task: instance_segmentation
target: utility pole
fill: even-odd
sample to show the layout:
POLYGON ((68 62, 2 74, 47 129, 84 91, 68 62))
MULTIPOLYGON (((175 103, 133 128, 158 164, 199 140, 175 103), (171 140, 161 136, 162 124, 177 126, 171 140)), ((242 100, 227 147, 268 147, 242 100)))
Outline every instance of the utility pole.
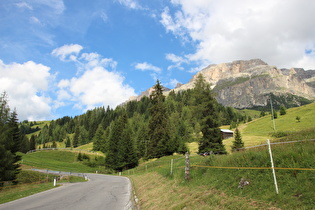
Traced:
POLYGON ((276 131, 276 127, 275 123, 274 116, 273 108, 271 95, 270 94, 270 98, 271 110, 272 118, 274 129, 274 131, 276 131))

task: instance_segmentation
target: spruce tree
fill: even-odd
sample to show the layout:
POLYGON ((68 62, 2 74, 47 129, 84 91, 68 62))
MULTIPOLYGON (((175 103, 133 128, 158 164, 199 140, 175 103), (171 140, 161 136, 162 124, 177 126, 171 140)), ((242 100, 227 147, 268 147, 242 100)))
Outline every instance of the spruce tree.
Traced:
POLYGON ((126 113, 116 120, 112 122, 108 145, 108 150, 106 154, 105 162, 105 166, 112 169, 119 171, 123 170, 123 162, 124 160, 122 152, 123 149, 121 144, 123 136, 123 131, 126 127, 127 123, 127 118, 126 113))
POLYGON ((101 151, 102 146, 103 148, 104 141, 103 137, 104 133, 104 130, 102 126, 100 125, 99 125, 93 138, 93 150, 96 151, 101 151))
POLYGON ((221 132, 219 126, 220 126, 218 106, 217 102, 214 97, 209 83, 206 82, 202 74, 198 74, 193 91, 193 103, 195 111, 195 115, 200 122, 202 137, 199 142, 199 153, 210 152, 217 154, 226 154, 225 148, 222 142, 222 137, 221 132))
POLYGON ((16 176, 19 172, 19 164, 16 163, 20 160, 20 156, 15 154, 20 150, 21 137, 20 132, 18 126, 18 122, 17 115, 15 111, 10 114, 10 109, 7 102, 7 96, 5 92, 0 96, 0 186, 3 186, 4 181, 12 181, 13 183, 17 183, 16 176))
POLYGON ((286 113, 286 109, 284 105, 281 105, 280 108, 280 115, 285 115, 286 113))
POLYGON ((132 135, 132 131, 130 127, 129 126, 125 128, 122 134, 122 139, 120 143, 122 145, 120 146, 121 150, 120 152, 122 155, 122 165, 121 167, 125 169, 128 169, 136 167, 138 164, 138 159, 137 154, 135 150, 135 145, 131 137, 132 135))
POLYGON ((79 143, 80 129, 78 125, 75 127, 74 137, 73 135, 73 146, 74 148, 79 146, 79 143))
POLYGON ((36 148, 35 136, 33 134, 30 139, 30 150, 35 150, 36 148))
POLYGON ((155 86, 154 85, 154 90, 150 96, 150 98, 152 105, 149 110, 150 116, 148 128, 148 138, 149 138, 147 150, 147 158, 158 158, 167 155, 171 155, 175 151, 174 146, 171 141, 171 131, 169 127, 169 119, 166 106, 164 102, 166 97, 163 94, 163 88, 158 79, 155 86))
POLYGON ((241 136, 240 132, 238 128, 236 128, 235 133, 235 135, 232 147, 232 151, 239 151, 239 149, 244 147, 244 143, 241 136))
POLYGON ((66 139, 65 146, 66 148, 71 147, 71 141, 69 136, 68 135, 66 139))

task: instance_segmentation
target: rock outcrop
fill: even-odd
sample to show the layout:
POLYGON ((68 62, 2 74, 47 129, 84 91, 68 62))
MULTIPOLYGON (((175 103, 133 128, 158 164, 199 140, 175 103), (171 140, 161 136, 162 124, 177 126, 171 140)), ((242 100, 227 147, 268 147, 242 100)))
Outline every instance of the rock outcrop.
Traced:
MULTIPOLYGON (((205 78, 211 85, 216 95, 218 102, 226 106, 231 106, 237 108, 248 108, 267 105, 271 92, 273 95, 286 97, 293 96, 300 97, 311 100, 315 100, 315 70, 310 70, 306 71, 300 68, 283 69, 279 69, 275 66, 271 66, 259 59, 253 59, 251 60, 244 60, 234 61, 230 63, 224 63, 216 65, 210 65, 199 72, 186 84, 177 85, 173 90, 176 92, 193 88, 195 80, 198 74, 203 74, 205 78)), ((143 95, 149 95, 151 89, 149 89, 136 98, 139 100, 143 95)), ((300 105, 298 101, 296 101, 296 106, 300 105)), ((170 90, 165 90, 166 94, 170 90)))

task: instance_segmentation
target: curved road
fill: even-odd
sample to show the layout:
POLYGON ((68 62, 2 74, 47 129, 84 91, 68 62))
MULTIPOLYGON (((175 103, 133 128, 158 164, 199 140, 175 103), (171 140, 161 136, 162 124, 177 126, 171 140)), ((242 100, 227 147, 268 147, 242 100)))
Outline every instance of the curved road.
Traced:
POLYGON ((0 210, 27 210, 25 209, 56 210, 64 209, 71 210, 85 210, 100 209, 117 210, 132 209, 131 194, 131 184, 129 178, 123 177, 95 174, 88 174, 89 182, 75 183, 68 183, 54 189, 43 192, 0 205, 0 210))

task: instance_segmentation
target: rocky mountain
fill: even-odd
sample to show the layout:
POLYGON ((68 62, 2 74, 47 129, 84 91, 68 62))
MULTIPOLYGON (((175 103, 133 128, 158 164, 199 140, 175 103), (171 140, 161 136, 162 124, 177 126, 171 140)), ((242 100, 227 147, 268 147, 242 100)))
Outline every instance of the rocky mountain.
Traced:
MULTIPOLYGON (((273 99, 279 104, 283 103, 292 106, 299 106, 310 101, 315 99, 315 70, 310 70, 306 71, 300 68, 283 69, 279 69, 275 66, 271 66, 259 59, 252 59, 250 60, 240 60, 229 63, 224 63, 216 65, 210 65, 199 72, 186 84, 178 84, 173 90, 176 92, 193 88, 195 80, 198 74, 203 74, 205 78, 212 86, 214 92, 215 92, 218 102, 226 106, 231 106, 237 108, 245 108, 262 107, 266 106, 269 101, 270 95, 273 95, 273 99)), ((150 89, 131 100, 138 100, 145 95, 148 96, 150 93, 150 89)), ((168 89, 165 94, 170 90, 168 89)))

